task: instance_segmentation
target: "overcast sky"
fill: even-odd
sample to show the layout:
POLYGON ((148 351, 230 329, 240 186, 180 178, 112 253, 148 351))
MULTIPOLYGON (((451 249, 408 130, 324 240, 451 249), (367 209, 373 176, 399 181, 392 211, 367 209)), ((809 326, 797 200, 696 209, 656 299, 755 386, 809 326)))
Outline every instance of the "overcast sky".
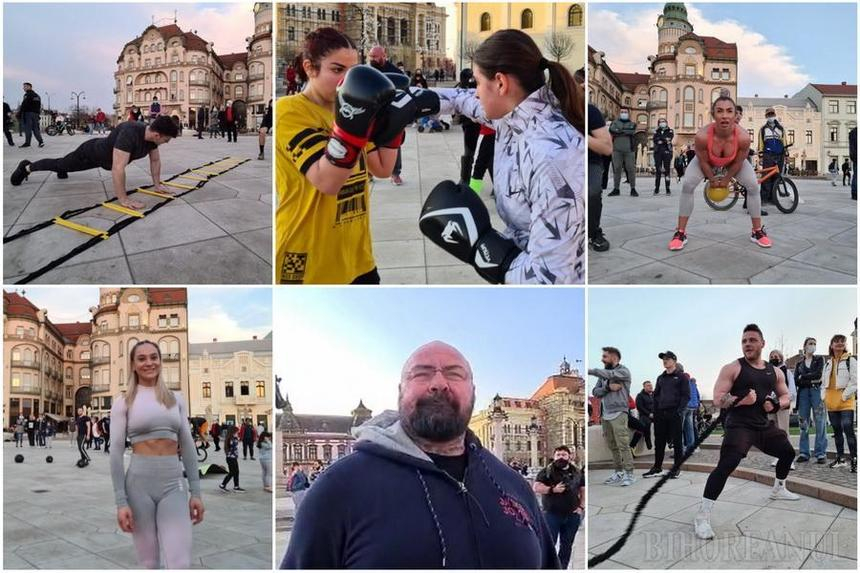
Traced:
MULTIPOLYGON (((739 55, 739 96, 781 97, 785 94, 793 95, 807 83, 856 83, 857 51, 857 4, 853 3, 773 3, 739 4, 735 3, 687 4, 688 16, 696 34, 716 37, 726 42, 737 43, 739 55)), ((616 4, 589 3, 588 25, 589 44, 596 50, 605 52, 608 63, 614 71, 648 73, 646 57, 657 53, 657 18, 662 12, 664 4, 616 4)))
POLYGON ((5 102, 16 108, 23 94, 21 84, 25 81, 31 82, 35 91, 42 97, 43 105, 66 111, 72 108, 71 92, 85 92, 86 99, 80 104, 111 111, 115 97, 113 93, 116 62, 125 44, 140 35, 145 28, 154 22, 159 26, 173 24, 175 9, 178 26, 184 31, 194 31, 205 40, 213 42, 217 54, 244 52, 246 48, 245 38, 254 33, 253 3, 82 3, 28 3, 3 3, 3 85, 5 102))

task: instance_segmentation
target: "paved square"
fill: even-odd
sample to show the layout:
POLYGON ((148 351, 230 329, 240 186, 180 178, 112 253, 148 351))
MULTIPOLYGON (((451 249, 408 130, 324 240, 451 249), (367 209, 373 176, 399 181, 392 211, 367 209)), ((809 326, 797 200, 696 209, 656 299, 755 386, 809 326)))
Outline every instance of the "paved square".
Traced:
MULTIPOLYGON (((633 532, 624 547, 609 560, 599 565, 598 569, 852 569, 857 570, 856 511, 823 501, 802 496, 798 502, 772 501, 767 498, 771 487, 763 484, 730 477, 724 491, 714 506, 711 522, 716 535, 711 541, 695 538, 692 525, 708 473, 684 471, 678 479, 668 481, 646 506, 633 532)), ((630 487, 608 486, 602 484, 611 470, 593 470, 589 472, 588 500, 589 558, 606 550, 619 538, 628 524, 638 502, 656 480, 640 479, 642 470, 636 468, 637 481, 630 487)))
MULTIPOLYGON (((172 201, 143 219, 136 221, 104 242, 69 260, 38 278, 34 283, 67 284, 135 283, 140 284, 271 284, 272 220, 272 138, 267 138, 265 160, 257 160, 258 146, 256 135, 239 136, 238 143, 228 143, 224 138, 198 140, 186 129, 183 135, 160 148, 162 178, 229 156, 250 159, 245 163, 209 181, 201 188, 172 201)), ((4 237, 59 215, 69 209, 89 206, 114 197, 110 172, 101 169, 69 174, 68 180, 60 180, 51 172, 34 172, 21 186, 13 187, 8 179, 20 161, 63 156, 93 136, 79 135, 44 136, 45 148, 4 147, 4 237)), ((89 239, 88 235, 53 225, 4 245, 4 283, 13 283, 89 239)), ((75 222, 104 230, 127 216, 101 207, 74 218, 75 222)), ((148 159, 144 158, 130 164, 126 171, 128 189, 151 184, 148 159)), ((137 193, 134 198, 145 203, 147 208, 163 200, 137 193)))
POLYGON ((749 240, 751 226, 749 216, 742 210, 740 201, 727 212, 714 211, 705 203, 701 184, 694 193, 695 207, 688 226, 689 241, 682 251, 670 252, 667 246, 676 227, 681 187, 676 178, 672 181, 672 196, 653 195, 654 176, 637 176, 638 198, 630 197, 628 184, 622 184, 620 197, 606 197, 612 189, 611 173, 609 187, 604 193, 601 226, 612 247, 605 253, 589 249, 588 280, 592 284, 855 284, 857 275, 857 202, 850 199, 850 187, 833 187, 828 179, 795 179, 801 201, 796 211, 789 215, 782 214, 772 204, 763 207, 770 214, 762 219, 774 247, 763 249, 749 240))
MULTIPOLYGON (((463 153, 463 132, 459 125, 452 124, 450 130, 439 133, 419 132, 414 128, 407 129, 405 142, 402 148, 403 186, 396 186, 388 179, 374 181, 371 193, 371 232, 374 254, 383 284, 487 284, 470 265, 461 262, 424 237, 418 226, 418 219, 425 199, 437 184, 445 180, 459 181, 460 159, 463 153)), ((506 227, 496 213, 495 202, 491 196, 492 184, 488 173, 480 196, 489 210, 494 228, 502 232, 506 227)))
MULTIPOLYGON (((74 465, 79 456, 67 437, 58 437, 50 449, 31 447, 17 448, 9 440, 3 444, 4 569, 139 569, 131 537, 118 528, 107 454, 90 449, 91 465, 81 470, 74 465), (20 453, 26 458, 20 465, 13 458, 20 453), (55 459, 51 465, 44 460, 49 454, 55 459)), ((240 461, 240 485, 246 489, 245 493, 222 493, 217 489, 224 474, 213 474, 200 480, 205 510, 204 522, 193 528, 192 568, 207 569, 272 569, 272 495, 262 490, 261 467, 258 461, 240 461)), ((225 466, 223 453, 210 450, 208 461, 225 466)))

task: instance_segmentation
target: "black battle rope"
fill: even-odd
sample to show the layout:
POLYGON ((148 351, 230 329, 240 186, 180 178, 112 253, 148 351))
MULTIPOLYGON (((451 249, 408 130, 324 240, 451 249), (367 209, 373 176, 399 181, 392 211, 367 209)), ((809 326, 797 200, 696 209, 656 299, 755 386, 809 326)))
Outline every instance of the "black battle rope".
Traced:
MULTIPOLYGON (((641 513, 647 504, 664 484, 669 480, 672 473, 680 469, 681 465, 689 459, 692 454, 723 420, 724 416, 729 410, 728 408, 721 411, 720 415, 707 426, 691 447, 687 449, 680 461, 675 460, 671 471, 663 475, 643 496, 638 503, 623 535, 604 552, 589 559, 587 568, 591 568, 607 560, 617 553, 623 547, 633 531, 641 513)), ((738 398, 735 403, 739 401, 744 398, 738 398)))
MULTIPOLYGON (((93 237, 19 280, 14 284, 26 284, 36 279, 60 265, 106 240, 101 236, 93 236, 93 237)), ((149 215, 166 204, 176 199, 201 188, 209 181, 251 160, 243 159, 234 165, 213 175, 206 176, 205 180, 199 181, 190 189, 174 194, 146 210, 141 212, 143 216, 149 215)), ((3 238, 3 243, 5 244, 55 224, 54 218, 53 218, 3 238)), ((62 213, 58 218, 67 219, 103 206, 103 203, 117 202, 117 197, 110 199, 88 207, 69 210, 62 213)), ((144 217, 128 216, 118 221, 111 227, 104 232, 109 238, 135 221, 144 217)), ((179 177, 221 162, 228 160, 230 155, 221 159, 207 163, 201 166, 188 169, 161 181, 168 182, 179 177)), ((139 189, 126 192, 129 196, 137 193, 139 189)), ((151 184, 140 188, 145 190, 151 188, 151 184)))

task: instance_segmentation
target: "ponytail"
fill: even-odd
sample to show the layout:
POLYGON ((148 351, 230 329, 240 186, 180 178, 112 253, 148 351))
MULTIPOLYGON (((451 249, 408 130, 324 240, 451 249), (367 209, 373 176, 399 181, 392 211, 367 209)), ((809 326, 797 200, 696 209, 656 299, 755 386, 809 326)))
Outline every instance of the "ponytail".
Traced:
POLYGON ((558 62, 548 61, 547 66, 549 73, 549 88, 559 101, 562 113, 569 123, 581 133, 585 134, 585 107, 583 90, 565 66, 558 62))
POLYGON ((522 31, 513 29, 506 29, 495 32, 481 44, 475 52, 473 61, 487 77, 492 77, 497 73, 509 74, 515 78, 526 93, 530 94, 547 84, 544 70, 548 70, 549 88, 559 101, 562 114, 569 123, 582 133, 585 132, 585 115, 584 94, 577 85, 572 75, 562 63, 550 62, 543 58, 540 50, 534 40, 522 31))
POLYGON ((307 34, 301 51, 292 62, 298 76, 303 82, 307 82, 309 79, 303 65, 305 60, 309 60, 313 68, 319 71, 321 60, 331 52, 340 49, 356 49, 355 43, 346 35, 331 27, 321 27, 307 34))

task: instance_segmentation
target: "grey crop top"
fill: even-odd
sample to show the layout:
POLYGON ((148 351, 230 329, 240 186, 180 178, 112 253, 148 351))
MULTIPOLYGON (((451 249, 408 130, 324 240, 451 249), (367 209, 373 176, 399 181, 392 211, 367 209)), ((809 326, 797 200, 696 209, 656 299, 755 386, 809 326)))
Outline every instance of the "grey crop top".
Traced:
POLYGON ((176 440, 179 444, 183 463, 189 484, 189 490, 192 497, 201 498, 199 475, 196 458, 196 450, 187 419, 187 409, 181 394, 175 392, 176 404, 168 409, 156 399, 154 388, 138 385, 136 396, 130 411, 127 407, 124 395, 119 397, 114 403, 111 410, 111 441, 115 445, 110 454, 110 462, 111 474, 117 507, 128 506, 125 484, 124 454, 126 437, 133 444, 149 440, 163 438, 176 440))

